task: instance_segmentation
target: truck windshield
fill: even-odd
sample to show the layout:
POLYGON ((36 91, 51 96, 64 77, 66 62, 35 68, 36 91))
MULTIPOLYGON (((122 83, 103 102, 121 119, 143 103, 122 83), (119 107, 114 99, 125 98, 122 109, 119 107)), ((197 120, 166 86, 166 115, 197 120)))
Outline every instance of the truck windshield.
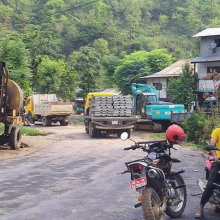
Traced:
POLYGON ((154 95, 148 95, 146 96, 145 97, 145 103, 148 104, 156 103, 156 96, 154 95))

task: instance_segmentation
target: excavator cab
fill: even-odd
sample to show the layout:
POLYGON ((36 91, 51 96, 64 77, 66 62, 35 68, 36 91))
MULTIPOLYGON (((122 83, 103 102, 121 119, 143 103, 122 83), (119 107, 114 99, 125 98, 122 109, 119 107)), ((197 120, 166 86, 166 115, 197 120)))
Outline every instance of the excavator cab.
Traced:
POLYGON ((144 93, 142 94, 137 94, 136 97, 136 110, 135 114, 137 115, 141 115, 142 118, 146 118, 146 105, 154 105, 157 101, 157 99, 156 94, 152 93, 144 93))

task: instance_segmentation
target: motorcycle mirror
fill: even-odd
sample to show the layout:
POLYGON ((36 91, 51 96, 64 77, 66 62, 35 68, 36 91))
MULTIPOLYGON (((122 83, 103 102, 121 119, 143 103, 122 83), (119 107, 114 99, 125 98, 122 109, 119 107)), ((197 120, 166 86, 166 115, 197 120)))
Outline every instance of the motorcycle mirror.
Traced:
POLYGON ((128 133, 127 132, 123 132, 120 137, 122 141, 123 140, 124 141, 128 139, 128 133))
POLYGON ((215 150, 220 151, 218 148, 217 149, 215 145, 208 145, 206 148, 207 151, 215 150))

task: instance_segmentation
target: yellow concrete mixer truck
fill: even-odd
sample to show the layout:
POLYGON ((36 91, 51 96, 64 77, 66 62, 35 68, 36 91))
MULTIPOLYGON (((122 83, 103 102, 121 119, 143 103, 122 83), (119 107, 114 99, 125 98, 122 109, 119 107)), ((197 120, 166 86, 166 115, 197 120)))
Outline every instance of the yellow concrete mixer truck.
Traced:
POLYGON ((16 150, 16 149, 20 148, 21 142, 21 133, 19 125, 22 123, 22 118, 23 98, 23 94, 21 88, 13 81, 9 79, 9 72, 6 66, 5 62, 0 62, 0 123, 5 125, 4 126, 4 133, 0 135, 0 145, 8 144, 11 148, 12 149, 16 150))

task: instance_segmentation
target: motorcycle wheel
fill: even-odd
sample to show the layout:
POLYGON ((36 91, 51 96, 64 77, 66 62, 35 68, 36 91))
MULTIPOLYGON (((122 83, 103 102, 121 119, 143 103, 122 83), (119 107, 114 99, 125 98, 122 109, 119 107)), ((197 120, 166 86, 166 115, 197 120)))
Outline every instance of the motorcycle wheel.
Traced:
POLYGON ((211 204, 210 205, 211 209, 215 212, 220 213, 220 207, 216 204, 209 203, 211 204))
POLYGON ((142 194, 144 198, 144 199, 142 202, 142 207, 144 215, 144 219, 147 220, 163 220, 164 218, 164 216, 162 212, 161 214, 160 207, 161 201, 156 191, 151 187, 147 187, 143 190, 142 194))
MULTIPOLYGON (((172 218, 177 218, 181 216, 185 208, 187 199, 187 194, 186 187, 182 187, 178 189, 176 189, 176 190, 179 197, 182 200, 178 205, 168 206, 167 205, 166 214, 172 218)), ((181 175, 177 174, 178 175, 175 175, 171 178, 174 182, 176 187, 177 186, 185 184, 185 183, 181 175)))

